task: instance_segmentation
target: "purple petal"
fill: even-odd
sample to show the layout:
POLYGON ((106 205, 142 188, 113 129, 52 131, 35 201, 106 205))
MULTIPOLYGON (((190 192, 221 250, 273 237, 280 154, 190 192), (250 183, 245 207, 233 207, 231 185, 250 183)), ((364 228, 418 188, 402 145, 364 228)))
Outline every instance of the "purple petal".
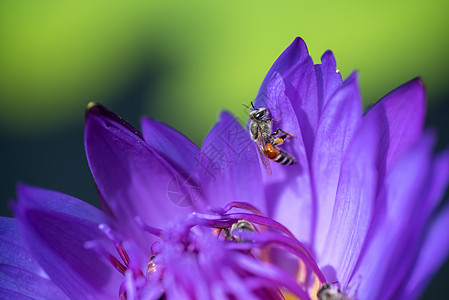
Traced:
POLYGON ((319 126, 317 131, 312 161, 314 180, 317 193, 317 199, 318 213, 315 249, 318 253, 322 253, 324 244, 331 220, 334 206, 335 197, 340 176, 340 167, 345 152, 361 119, 362 114, 361 99, 360 92, 358 86, 358 76, 354 72, 344 83, 331 98, 323 111, 319 126))
POLYGON ((42 269, 27 250, 23 242, 16 224, 16 220, 11 218, 0 217, 0 288, 2 297, 8 297, 5 295, 11 295, 10 299, 18 299, 30 297, 34 299, 64 299, 66 298, 60 289, 55 286, 46 276, 42 269))
POLYGON ((7 299, 24 300, 33 300, 33 298, 31 298, 22 294, 8 289, 4 289, 0 287, 0 295, 2 295, 3 299, 7 299))
MULTIPOLYGON (((445 193, 447 186, 449 174, 449 157, 447 152, 439 156, 432 162, 430 161, 432 150, 435 140, 434 136, 430 135, 419 141, 428 147, 427 151, 423 151, 428 159, 428 166, 422 167, 420 171, 424 174, 421 182, 416 182, 416 186, 421 188, 412 192, 416 194, 415 203, 409 203, 408 207, 409 211, 409 218, 407 215, 403 218, 412 220, 414 224, 404 228, 409 231, 400 235, 407 239, 407 232, 410 237, 403 243, 404 250, 409 250, 405 253, 398 252, 392 260, 396 263, 391 265, 394 269, 390 270, 390 274, 394 274, 394 278, 390 275, 392 280, 388 282, 390 286, 389 290, 386 290, 387 295, 392 294, 396 297, 396 293, 403 293, 403 281, 408 279, 413 266, 418 256, 418 250, 421 246, 424 233, 426 229, 429 219, 445 193), (400 258, 401 264, 397 263, 400 258), (412 236, 410 232, 413 232, 412 236)), ((398 208, 390 204, 388 209, 392 211, 398 208)), ((395 199, 390 199, 391 202, 395 202, 395 199)), ((407 209, 402 210, 407 213, 407 209)))
POLYGON ((98 223, 106 223, 110 221, 107 215, 95 207, 74 197, 58 192, 37 187, 30 186, 20 182, 17 186, 17 194, 22 204, 28 207, 33 208, 57 212, 81 218, 98 223))
POLYGON ((37 273, 42 272, 42 270, 34 259, 24 246, 19 230, 17 227, 15 219, 4 217, 0 217, 0 264, 4 264, 13 266, 28 270, 37 273))
POLYGON ((330 272, 327 279, 330 282, 337 280, 344 286, 348 283, 351 274, 356 263, 368 230, 372 214, 373 202, 377 186, 377 172, 375 164, 375 160, 377 153, 377 124, 369 122, 365 120, 358 129, 345 154, 342 162, 341 169, 332 217, 323 252, 319 260, 321 267, 325 267, 328 265, 334 267, 338 278, 330 278, 330 272))
POLYGON ((18 220, 21 233, 31 253, 55 284, 71 298, 77 298, 82 297, 86 299, 97 299, 117 296, 122 275, 111 266, 102 260, 94 251, 85 249, 85 242, 104 238, 98 229, 98 225, 86 219, 50 211, 46 211, 28 207, 19 200, 19 204, 14 207, 14 212, 18 220))
POLYGON ((251 203, 263 212, 267 210, 263 195, 261 170, 259 166, 259 155, 257 151, 255 143, 250 138, 249 133, 245 131, 236 119, 230 113, 224 112, 220 115, 220 120, 212 129, 206 137, 201 148, 201 152, 199 162, 199 174, 202 188, 202 192, 205 197, 213 207, 223 207, 230 202, 235 201, 241 201, 251 203))
POLYGON ((299 121, 302 135, 306 148, 309 159, 311 155, 320 112, 317 88, 316 76, 312 59, 309 56, 308 59, 294 69, 292 73, 284 77, 285 87, 285 94, 291 102, 299 121))
POLYGON ((449 150, 446 151, 436 156, 432 163, 432 168, 429 175, 427 179, 428 192, 426 196, 427 209, 425 211, 421 211, 421 213, 425 219, 433 213, 435 209, 440 203, 443 198, 448 186, 449 180, 449 150))
POLYGON ((438 269, 440 268, 449 254, 449 239, 442 237, 442 233, 446 232, 449 227, 449 205, 446 205, 431 225, 428 233, 419 254, 418 259, 407 285, 403 290, 402 299, 412 299, 412 295, 416 297, 422 293, 424 289, 438 269))
POLYGON ((0 264, 0 291, 1 295, 0 298, 5 299, 40 299, 44 300, 51 299, 69 299, 59 288, 55 286, 53 282, 27 270, 16 267, 10 265, 0 264))
POLYGON ((298 118, 302 136, 307 153, 310 157, 312 149, 314 137, 318 123, 319 111, 319 107, 316 76, 313 62, 309 54, 305 43, 301 38, 296 38, 292 44, 285 50, 271 68, 264 80, 258 94, 256 102, 256 106, 260 106, 260 103, 265 103, 266 107, 271 108, 280 104, 270 96, 270 86, 277 73, 284 81, 284 92, 290 102, 293 109, 298 118))
POLYGON ((126 230, 127 236, 134 235, 133 239, 140 242, 144 247, 149 241, 149 237, 136 226, 134 218, 139 215, 145 223, 155 227, 164 228, 177 219, 185 216, 191 211, 195 201, 199 199, 199 195, 191 196, 191 191, 199 189, 188 185, 188 180, 181 170, 177 170, 149 146, 142 138, 139 132, 117 116, 100 105, 94 104, 89 107, 86 118, 85 141, 86 152, 89 165, 99 190, 119 223, 121 228, 126 230))
POLYGON ((386 177, 384 186, 379 194, 381 198, 377 201, 374 221, 371 232, 368 238, 366 247, 358 264, 358 268, 353 277, 353 281, 360 277, 359 297, 363 299, 377 299, 380 295, 373 292, 377 291, 387 298, 394 293, 399 284, 407 275, 417 254, 420 244, 419 240, 427 213, 421 213, 429 210, 428 205, 429 184, 426 180, 429 176, 431 170, 430 165, 430 158, 433 141, 431 136, 425 136, 416 145, 407 151, 392 168, 390 174, 386 177))
POLYGON ((274 124, 287 132, 296 135, 291 141, 288 141, 279 148, 281 148, 295 157, 297 164, 290 166, 286 166, 275 163, 270 164, 273 170, 273 176, 269 179, 266 190, 269 207, 269 215, 282 223, 292 230, 299 239, 307 244, 312 240, 314 225, 313 221, 314 219, 313 195, 310 176, 309 163, 298 120, 291 103, 284 94, 285 88, 284 82, 279 73, 274 73, 271 81, 267 88, 269 92, 268 99, 273 99, 274 106, 265 105, 269 108, 274 119, 279 119, 280 122, 274 124))
POLYGON ((432 150, 435 143, 435 136, 428 133, 421 138, 418 142, 403 155, 387 176, 386 181, 386 210, 387 218, 394 219, 409 217, 413 217, 414 212, 419 211, 420 215, 424 212, 423 208, 429 204, 428 199, 429 195, 428 193, 430 185, 427 181, 431 172, 432 161, 431 160, 432 150), (417 198, 421 199, 419 208, 412 204, 419 204, 411 200, 419 201, 417 198))
POLYGON ((379 156, 378 160, 379 168, 379 175, 381 180, 388 173, 394 163, 407 147, 411 145, 421 136, 424 124, 425 116, 425 90, 423 82, 418 78, 399 87, 384 97, 367 112, 366 118, 372 118, 376 119, 381 129, 381 135, 379 141, 379 156))
POLYGON ((315 65, 315 69, 317 81, 318 95, 319 102, 319 106, 320 112, 327 104, 327 103, 333 94, 342 84, 342 78, 340 73, 337 69, 335 59, 332 51, 328 50, 322 55, 321 60, 321 64, 315 65))
POLYGON ((268 72, 263 82, 259 91, 260 96, 266 95, 265 93, 271 79, 274 73, 279 73, 283 76, 289 74, 294 67, 302 63, 309 58, 308 51, 305 42, 301 38, 297 37, 287 48, 279 57, 272 66, 268 72))
POLYGON ((143 118, 141 123, 142 125, 142 130, 145 141, 160 155, 178 169, 188 173, 196 173, 200 151, 200 150, 195 144, 182 134, 170 127, 160 122, 147 118, 143 118))

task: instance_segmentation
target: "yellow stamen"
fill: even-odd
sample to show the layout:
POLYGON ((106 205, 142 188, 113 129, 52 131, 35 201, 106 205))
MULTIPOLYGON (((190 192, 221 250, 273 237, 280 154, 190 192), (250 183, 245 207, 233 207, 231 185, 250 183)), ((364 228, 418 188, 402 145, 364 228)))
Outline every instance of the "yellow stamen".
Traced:
POLYGON ((310 295, 312 300, 316 300, 318 299, 317 295, 319 288, 320 290, 321 283, 317 276, 315 274, 314 280, 313 287, 312 285, 311 293, 310 295))
POLYGON ((298 262, 298 268, 297 275, 296 277, 298 282, 301 286, 305 287, 306 280, 307 274, 307 268, 305 264, 302 260, 299 259, 298 262))

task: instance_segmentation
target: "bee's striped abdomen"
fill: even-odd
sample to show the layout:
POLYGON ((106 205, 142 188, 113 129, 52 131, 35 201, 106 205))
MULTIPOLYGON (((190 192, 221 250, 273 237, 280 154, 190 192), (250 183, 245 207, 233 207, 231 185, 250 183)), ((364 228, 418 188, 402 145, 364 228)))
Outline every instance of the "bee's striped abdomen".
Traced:
POLYGON ((272 159, 276 162, 285 165, 291 165, 296 163, 294 157, 284 151, 279 149, 279 154, 274 158, 272 159))

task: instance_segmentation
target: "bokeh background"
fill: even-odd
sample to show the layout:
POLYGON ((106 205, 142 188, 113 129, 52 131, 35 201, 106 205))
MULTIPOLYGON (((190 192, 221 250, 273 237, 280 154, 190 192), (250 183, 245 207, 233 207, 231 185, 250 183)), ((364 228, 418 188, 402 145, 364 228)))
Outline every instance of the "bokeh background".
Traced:
MULTIPOLYGON (((436 128, 439 134, 438 148, 442 149, 449 144, 449 58, 447 51, 449 44, 449 1, 279 1, 201 1, 12 1, 0 1, 0 152, 1 181, 0 198, 2 215, 10 215, 7 202, 15 197, 15 183, 19 181, 65 192, 97 205, 95 187, 84 156, 83 135, 84 109, 89 100, 101 102, 139 128, 140 115, 147 115, 165 122, 181 131, 199 145, 222 109, 227 109, 245 120, 242 103, 247 103, 254 98, 259 86, 272 63, 297 35, 303 37, 316 64, 325 50, 332 49, 344 78, 354 70, 360 71, 360 83, 365 106, 372 103, 397 86, 419 75, 426 82, 428 98, 427 126, 436 128)), ((449 267, 447 263, 430 286, 422 299, 449 297, 447 286, 449 267)))

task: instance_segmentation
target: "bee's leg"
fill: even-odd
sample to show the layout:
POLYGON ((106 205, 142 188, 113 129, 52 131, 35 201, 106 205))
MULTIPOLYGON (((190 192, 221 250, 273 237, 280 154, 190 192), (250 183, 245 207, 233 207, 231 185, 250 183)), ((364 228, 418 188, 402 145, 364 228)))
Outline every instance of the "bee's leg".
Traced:
POLYGON ((297 137, 293 134, 288 133, 283 130, 279 128, 280 131, 284 133, 287 138, 292 139, 293 137, 297 137))
POLYGON ((280 120, 275 120, 271 118, 267 118, 266 120, 273 122, 280 122, 280 120))
POLYGON ((290 134, 286 132, 280 128, 279 127, 276 131, 271 134, 271 136, 275 136, 279 135, 279 132, 281 132, 285 134, 277 138, 279 138, 283 139, 283 140, 287 138, 291 139, 296 136, 294 134, 290 134))
POLYGON ((278 128, 275 132, 271 133, 271 136, 275 136, 279 134, 280 129, 278 128))

